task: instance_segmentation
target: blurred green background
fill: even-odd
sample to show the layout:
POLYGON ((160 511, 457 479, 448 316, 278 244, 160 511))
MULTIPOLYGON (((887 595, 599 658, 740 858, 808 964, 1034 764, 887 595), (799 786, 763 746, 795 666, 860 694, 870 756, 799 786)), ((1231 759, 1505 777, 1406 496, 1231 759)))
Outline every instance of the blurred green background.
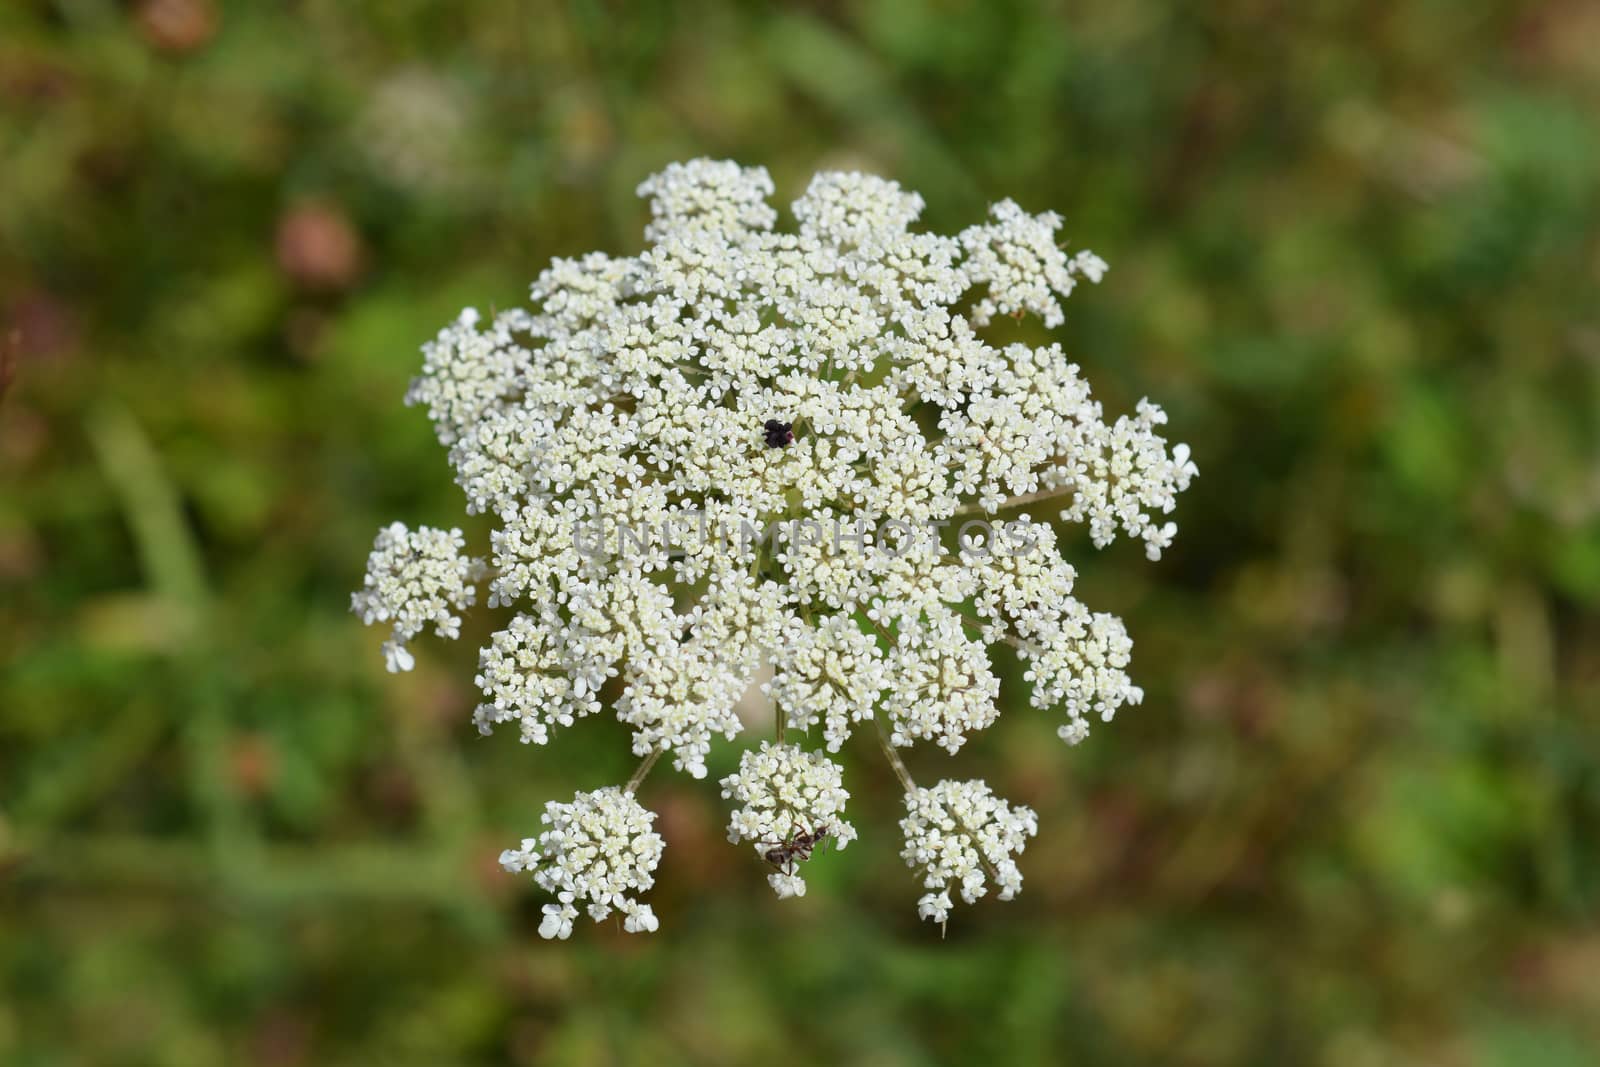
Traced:
MULTIPOLYGON (((1600 1059, 1600 6, 1590 2, 917 2, 706 5, 7 0, 0 18, 0 501, 0 1064, 869 1063, 1588 1065, 1600 1059), (914 916, 915 886, 897 858, 896 788, 865 736, 847 750, 860 844, 812 866, 810 896, 778 905, 753 860, 725 844, 716 787, 658 771, 643 791, 669 841, 650 938, 584 925, 570 943, 541 943, 533 887, 497 871, 497 851, 535 828, 544 800, 624 777, 631 766, 619 725, 590 719, 547 750, 471 730, 475 651, 494 621, 481 613, 458 644, 421 642, 416 674, 394 678, 347 606, 378 524, 459 522, 460 498, 423 415, 400 404, 422 342, 464 305, 512 305, 549 256, 638 249, 645 212, 632 187, 666 162, 702 154, 768 165, 786 202, 824 165, 872 168, 924 193, 930 226, 959 229, 1002 196, 1065 214, 1068 236, 1113 263, 1107 283, 1074 296, 1061 338, 1114 412, 1152 395, 1201 464, 1174 550, 1154 567, 1126 541, 1098 554, 1074 537, 1085 601, 1126 616, 1147 701, 1073 750, 1054 740, 1055 718, 1017 710, 955 762, 1042 813, 1018 901, 960 910, 945 939, 914 916)), ((914 751, 911 768, 930 779, 947 771, 942 752, 914 751)))

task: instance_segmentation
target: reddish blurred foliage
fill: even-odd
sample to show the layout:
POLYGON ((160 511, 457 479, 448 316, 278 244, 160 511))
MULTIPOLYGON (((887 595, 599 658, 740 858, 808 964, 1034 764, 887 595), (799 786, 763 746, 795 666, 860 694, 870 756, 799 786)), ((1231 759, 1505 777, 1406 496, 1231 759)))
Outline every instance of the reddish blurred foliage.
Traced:
POLYGON ((18 360, 17 353, 21 345, 21 330, 12 329, 4 337, 0 337, 0 399, 3 399, 14 379, 16 366, 18 360))
POLYGON ((1579 76, 1600 70, 1593 44, 1600 29, 1600 9, 1586 0, 1548 0, 1544 3, 1528 5, 1518 12, 1507 36, 1511 56, 1526 70, 1547 76, 1555 71, 1567 71, 1579 76))
POLYGON ((279 219, 276 235, 276 257, 281 270, 298 285, 309 290, 336 291, 350 287, 362 270, 363 251, 360 238, 343 210, 336 205, 320 202, 306 202, 288 208, 279 219))
POLYGON ((108 135, 104 140, 82 146, 73 159, 74 176, 86 187, 103 196, 124 195, 139 176, 138 149, 134 146, 108 135))
POLYGON ((470 851, 470 878, 486 898, 498 900, 527 892, 532 882, 523 881, 529 876, 509 874, 500 866, 499 857, 502 851, 508 847, 515 847, 516 843, 495 835, 474 843, 470 851))
POLYGON ((409 825, 415 821, 420 805, 418 786, 414 776, 406 767, 394 762, 385 762, 371 769, 365 777, 364 790, 369 806, 385 821, 395 825, 409 825))
MULTIPOLYGON (((5 323, 4 337, 0 345, 0 358, 14 376, 23 359, 39 360, 59 358, 70 354, 78 347, 79 329, 76 315, 70 306, 44 289, 24 289, 7 300, 1 320, 5 323)), ((0 378, 5 378, 5 371, 0 368, 0 378)))
POLYGON ((178 54, 191 52, 203 46, 213 38, 219 26, 219 12, 214 0, 141 0, 135 11, 135 21, 146 42, 160 50, 178 54))
POLYGON ((18 530, 0 531, 0 582, 21 582, 37 577, 42 569, 44 561, 44 548, 38 537, 29 529, 23 528, 18 530))
POLYGON ((1134 788, 1110 787, 1096 790, 1089 796, 1086 808, 1092 850, 1100 858, 1096 872, 1104 892, 1107 887, 1128 887, 1148 883, 1160 861, 1160 842, 1151 823, 1149 807, 1134 788))
POLYGON ((1201 720, 1226 722, 1241 736, 1248 738, 1260 737, 1280 711, 1282 697, 1268 679, 1245 664, 1221 667, 1195 677, 1185 689, 1184 702, 1189 711, 1201 720))
POLYGON ((552 1027, 549 1021, 534 1017, 520 1018, 512 1023, 507 1030, 506 1049, 510 1062, 518 1064, 534 1064, 544 1062, 552 1027))
POLYGON ((67 72, 42 58, 16 54, 0 53, 0 95, 13 98, 21 102, 42 105, 61 99, 72 89, 74 82, 67 72))
POLYGON ((289 353, 296 359, 304 363, 315 363, 320 357, 328 323, 328 317, 320 311, 310 308, 297 308, 290 312, 284 322, 284 343, 289 353))
POLYGON ((235 737, 228 753, 228 761, 232 782, 237 791, 247 796, 257 797, 267 792, 277 777, 278 759, 276 748, 272 740, 258 733, 246 733, 235 737))
POLYGON ((453 733, 457 731, 472 732, 469 727, 471 705, 470 694, 452 677, 442 674, 428 679, 421 708, 426 726, 433 732, 453 733))
POLYGON ((656 829, 668 843, 674 857, 681 860, 672 876, 675 883, 690 888, 717 884, 725 878, 730 861, 748 859, 753 865, 759 862, 753 854, 742 846, 731 855, 722 832, 727 818, 703 796, 694 790, 672 785, 661 789, 652 806, 659 812, 656 829))
POLYGON ((0 410, 0 461, 9 471, 19 472, 43 457, 50 440, 50 428, 45 418, 36 411, 14 400, 0 410))
POLYGON ((257 1020, 249 1039, 250 1062, 267 1067, 292 1067, 309 1062, 313 1033, 312 1025, 301 1012, 284 1006, 270 1010, 257 1020))

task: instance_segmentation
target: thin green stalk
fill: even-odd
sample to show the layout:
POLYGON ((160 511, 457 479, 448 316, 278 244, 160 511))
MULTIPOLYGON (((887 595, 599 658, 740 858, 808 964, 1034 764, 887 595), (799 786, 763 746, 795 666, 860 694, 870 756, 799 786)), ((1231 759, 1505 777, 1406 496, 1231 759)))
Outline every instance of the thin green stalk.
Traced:
POLYGON ((906 793, 914 793, 917 787, 904 763, 890 740, 887 730, 880 716, 873 716, 880 747, 906 793))
POLYGON ((953 513, 953 517, 982 513, 995 513, 1015 507, 1071 495, 1076 491, 1071 486, 1038 491, 1009 498, 1000 502, 996 508, 991 511, 980 504, 974 503, 957 508, 953 513))
POLYGON ((632 795, 648 775, 656 762, 664 752, 665 748, 657 748, 644 758, 624 787, 624 793, 632 795))

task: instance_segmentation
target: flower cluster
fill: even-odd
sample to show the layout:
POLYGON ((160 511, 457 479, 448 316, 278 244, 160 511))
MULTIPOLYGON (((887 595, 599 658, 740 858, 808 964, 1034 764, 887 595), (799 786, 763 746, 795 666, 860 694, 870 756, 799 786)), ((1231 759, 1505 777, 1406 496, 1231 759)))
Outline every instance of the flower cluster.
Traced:
MULTIPOLYGON (((1019 880, 1011 859, 1032 816, 993 800, 981 783, 917 790, 900 754, 924 741, 954 753, 999 717, 994 651, 1012 649, 1023 663, 1033 705, 1065 716, 1057 732, 1071 743, 1143 695, 1126 674, 1132 645, 1120 620, 1081 604, 1049 518, 1084 527, 1096 547, 1126 534, 1157 559, 1176 531, 1166 517, 1197 472, 1185 447, 1162 439, 1163 411, 1148 402, 1110 421, 1060 346, 1025 344, 1009 318, 1062 322, 1062 302, 1082 280, 1100 282, 1107 265, 1091 253, 1063 249, 1060 217, 1001 201, 986 219, 951 236, 915 230, 924 201, 892 181, 855 173, 819 173, 792 207, 793 230, 779 227, 766 170, 698 159, 668 167, 639 186, 651 213, 641 254, 556 259, 532 284, 530 305, 483 318, 470 308, 429 343, 407 401, 426 409, 472 513, 492 517, 487 596, 508 618, 479 654, 477 727, 514 726, 522 741, 542 745, 581 717, 609 711, 630 728, 641 775, 661 757, 692 777, 705 777, 713 742, 745 728, 734 708, 765 667, 776 732, 813 730, 831 753, 867 723, 911 797, 908 857, 934 891, 921 910, 942 920, 951 886, 970 899, 976 863, 1009 895, 1019 880), (591 529, 720 531, 720 535, 636 545, 587 537, 591 529), (871 527, 860 539, 768 536, 773 528, 802 520, 825 529, 871 527), (1024 535, 1005 552, 974 548, 1001 518, 1024 535)), ((839 768, 788 743, 749 754, 723 786, 738 805, 730 835, 783 858, 779 895, 801 892, 794 861, 809 857, 822 824, 844 843, 839 768)), ((453 637, 480 567, 462 556, 460 534, 392 527, 380 535, 356 609, 368 622, 394 622, 390 667, 410 666, 404 643, 427 622, 453 637)), ((547 926, 563 934, 587 882, 545 874, 552 892, 569 895, 547 926)), ((622 906, 609 860, 597 884, 603 907, 622 906)), ((632 805, 633 784, 620 797, 582 812, 632 805)), ((556 871, 590 863, 559 850, 556 871)))
POLYGON ((943 781, 931 788, 919 788, 906 795, 907 815, 899 822, 906 841, 901 857, 917 874, 927 892, 917 903, 920 917, 944 924, 953 905, 951 891, 955 889, 968 904, 985 894, 989 881, 998 887, 998 899, 1010 900, 1021 890, 1022 876, 1013 857, 1024 850, 1027 838, 1038 834, 1037 815, 1029 808, 1010 805, 994 795, 983 781, 943 781))
POLYGON ((884 658, 876 638, 863 630, 849 614, 840 613, 825 617, 813 625, 795 625, 773 653, 777 667, 769 691, 791 727, 806 730, 820 723, 822 736, 829 751, 838 752, 854 724, 873 717, 875 704, 886 685, 884 658))
POLYGON ((753 841, 756 853, 776 869, 767 878, 780 898, 804 895, 806 885, 797 870, 796 861, 810 859, 810 850, 823 840, 831 840, 841 849, 856 837, 854 828, 841 817, 849 794, 842 788, 842 769, 820 753, 809 753, 794 745, 762 743, 759 749, 743 751, 737 773, 722 779, 722 795, 740 804, 731 815, 728 832, 729 842, 753 841))
POLYGON ((549 828, 536 839, 523 839, 520 848, 503 852, 499 861, 508 872, 532 871, 536 884, 556 897, 556 903, 544 906, 541 937, 567 939, 581 902, 596 922, 606 919, 615 908, 625 916, 624 927, 628 932, 655 931, 659 922, 649 905, 638 902, 635 895, 651 888, 664 847, 663 839, 651 829, 655 814, 641 806, 631 792, 614 787, 575 794, 572 804, 548 803, 542 820, 549 828))
POLYGON ((415 660, 406 646, 430 622, 439 636, 453 639, 459 636, 460 616, 456 614, 473 604, 477 595, 473 582, 481 575, 482 561, 462 556, 465 540, 461 529, 441 530, 424 526, 412 532, 402 523, 394 523, 379 532, 370 555, 363 588, 352 595, 352 609, 367 624, 393 622, 391 638, 382 646, 390 672, 411 670, 415 660))

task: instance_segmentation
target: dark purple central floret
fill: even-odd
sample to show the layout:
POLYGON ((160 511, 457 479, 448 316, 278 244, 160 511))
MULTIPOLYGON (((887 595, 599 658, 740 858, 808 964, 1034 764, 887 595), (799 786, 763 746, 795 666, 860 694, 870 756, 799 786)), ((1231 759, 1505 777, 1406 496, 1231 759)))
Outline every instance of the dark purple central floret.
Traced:
POLYGON ((784 447, 794 442, 794 434, 792 430, 792 423, 769 418, 764 425, 764 439, 767 447, 774 448, 784 447))

